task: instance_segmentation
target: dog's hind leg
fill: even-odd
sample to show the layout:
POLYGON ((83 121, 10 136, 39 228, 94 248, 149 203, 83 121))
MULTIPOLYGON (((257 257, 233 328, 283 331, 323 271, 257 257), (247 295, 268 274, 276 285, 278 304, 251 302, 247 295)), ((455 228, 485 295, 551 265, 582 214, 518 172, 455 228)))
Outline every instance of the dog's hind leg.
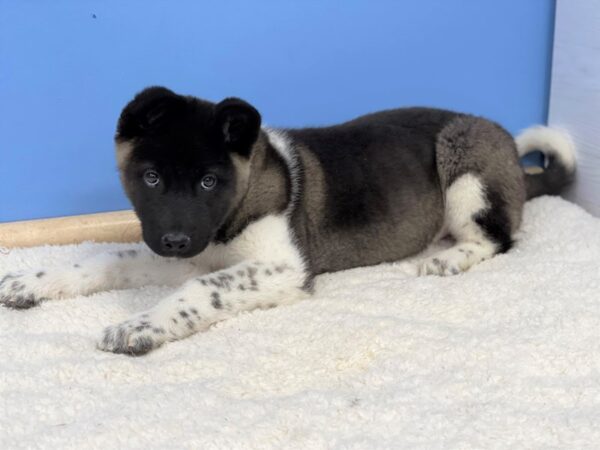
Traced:
POLYGON ((456 241, 456 245, 446 250, 440 252, 423 261, 419 269, 420 275, 434 274, 439 275, 448 275, 457 274, 486 259, 490 258, 498 252, 508 250, 511 242, 510 233, 505 227, 501 218, 493 216, 496 214, 489 200, 484 187, 476 175, 470 174, 465 174, 455 181, 446 192, 445 221, 445 227, 456 241), (489 224, 496 227, 493 237, 488 232, 489 224))
POLYGON ((437 145, 438 171, 445 199, 444 226, 456 241, 454 246, 430 257, 421 263, 419 269, 420 274, 450 275, 459 273, 482 261, 509 250, 512 245, 512 234, 519 225, 525 193, 522 170, 519 166, 515 145, 510 135, 493 123, 475 117, 464 117, 450 123, 440 134, 437 145))

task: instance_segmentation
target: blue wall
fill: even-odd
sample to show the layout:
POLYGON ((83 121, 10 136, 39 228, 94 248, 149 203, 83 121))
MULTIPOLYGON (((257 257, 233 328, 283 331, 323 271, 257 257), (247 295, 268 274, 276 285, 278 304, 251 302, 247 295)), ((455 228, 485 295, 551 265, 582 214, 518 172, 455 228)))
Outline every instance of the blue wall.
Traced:
POLYGON ((546 119, 554 2, 550 0, 290 1, 213 1, 85 0, 21 1, 0 0, 0 222, 128 208, 128 202, 121 192, 114 160, 112 138, 120 108, 142 87, 161 83, 178 91, 215 100, 231 95, 242 96, 260 109, 267 124, 285 126, 326 124, 344 120, 370 111, 404 105, 430 105, 477 113, 497 120, 513 132, 546 119))

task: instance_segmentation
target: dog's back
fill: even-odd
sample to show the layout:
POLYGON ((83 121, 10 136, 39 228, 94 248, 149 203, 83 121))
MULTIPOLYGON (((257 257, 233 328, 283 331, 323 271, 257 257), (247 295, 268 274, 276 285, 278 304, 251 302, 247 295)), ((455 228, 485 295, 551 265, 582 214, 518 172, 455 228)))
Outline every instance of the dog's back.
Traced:
POLYGON ((436 136, 446 123, 457 115, 451 112, 418 108, 385 111, 368 115, 337 126, 285 131, 298 152, 303 168, 301 201, 294 219, 294 226, 315 273, 338 270, 400 259, 422 250, 433 238, 441 227, 443 220, 443 200, 436 168, 436 136))

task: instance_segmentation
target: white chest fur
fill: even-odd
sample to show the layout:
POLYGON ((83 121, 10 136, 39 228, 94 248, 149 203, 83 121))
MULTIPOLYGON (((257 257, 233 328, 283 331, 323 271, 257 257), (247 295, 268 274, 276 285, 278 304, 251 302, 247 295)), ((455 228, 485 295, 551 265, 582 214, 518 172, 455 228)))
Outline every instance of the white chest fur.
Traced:
POLYGON ((198 257, 207 261, 213 271, 220 269, 248 260, 283 263, 298 269, 304 272, 305 264, 289 225, 288 217, 284 214, 266 216, 248 225, 242 233, 226 244, 212 244, 198 257))

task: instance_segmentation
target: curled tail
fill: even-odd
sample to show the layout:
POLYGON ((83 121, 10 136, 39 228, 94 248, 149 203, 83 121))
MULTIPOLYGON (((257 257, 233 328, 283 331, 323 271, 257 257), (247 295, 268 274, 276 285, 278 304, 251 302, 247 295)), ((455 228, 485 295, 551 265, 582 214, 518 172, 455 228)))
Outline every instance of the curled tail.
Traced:
POLYGON ((520 133, 515 139, 519 156, 522 157, 536 150, 541 151, 544 156, 544 167, 525 171, 526 190, 528 199, 542 195, 557 195, 569 184, 573 181, 576 167, 575 147, 568 133, 557 129, 544 126, 536 126, 527 129, 520 133))

